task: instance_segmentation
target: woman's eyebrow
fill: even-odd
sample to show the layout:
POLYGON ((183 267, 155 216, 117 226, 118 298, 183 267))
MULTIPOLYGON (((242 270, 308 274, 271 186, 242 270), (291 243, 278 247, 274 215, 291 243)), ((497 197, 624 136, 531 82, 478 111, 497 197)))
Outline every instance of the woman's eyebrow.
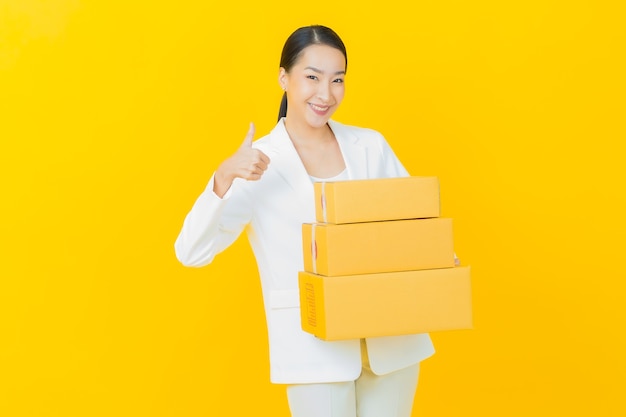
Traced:
MULTIPOLYGON (((323 74, 325 72, 317 68, 310 66, 308 66, 304 68, 306 69, 304 70, 308 69, 313 71, 317 73, 323 74)), ((347 72, 344 70, 340 71, 335 72, 335 75, 343 75, 347 72)))

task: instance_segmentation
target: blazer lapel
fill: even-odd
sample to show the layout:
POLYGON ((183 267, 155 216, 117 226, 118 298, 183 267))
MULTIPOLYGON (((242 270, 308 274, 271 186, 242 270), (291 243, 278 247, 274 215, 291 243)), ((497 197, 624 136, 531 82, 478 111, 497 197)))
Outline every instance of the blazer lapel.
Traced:
POLYGON ((329 120, 329 125, 333 131, 340 147, 348 172, 348 178, 352 180, 355 179, 364 179, 368 177, 367 152, 366 147, 359 145, 359 139, 352 131, 341 124, 332 120, 329 120))
POLYGON ((311 180, 298 154, 289 137, 284 125, 284 119, 281 120, 270 133, 271 139, 269 142, 270 147, 267 152, 270 162, 268 169, 275 169, 276 173, 292 188, 298 199, 306 210, 313 210, 314 192, 311 180))

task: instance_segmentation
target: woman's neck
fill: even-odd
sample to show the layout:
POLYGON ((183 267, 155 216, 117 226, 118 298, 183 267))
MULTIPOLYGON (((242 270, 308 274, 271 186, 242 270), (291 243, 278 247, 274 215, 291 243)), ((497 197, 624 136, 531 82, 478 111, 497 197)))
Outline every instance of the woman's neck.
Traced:
POLYGON ((294 123, 290 123, 289 120, 285 119, 285 127, 289 136, 296 147, 312 147, 323 146, 330 142, 334 141, 334 135, 328 124, 317 128, 308 126, 298 126, 294 123))
POLYGON ((305 124, 299 125, 301 129, 294 129, 292 125, 286 121, 285 127, 293 145, 301 160, 308 174, 318 178, 330 178, 335 176, 344 170, 346 166, 341 150, 332 130, 328 124, 315 128, 305 124))

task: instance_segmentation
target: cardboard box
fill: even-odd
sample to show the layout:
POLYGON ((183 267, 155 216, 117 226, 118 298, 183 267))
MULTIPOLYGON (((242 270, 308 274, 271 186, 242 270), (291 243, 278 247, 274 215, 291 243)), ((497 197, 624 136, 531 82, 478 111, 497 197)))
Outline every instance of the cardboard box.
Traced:
POLYGON ((378 222, 339 224, 303 224, 303 250, 305 271, 328 276, 334 276, 453 267, 454 259, 452 218, 433 218, 429 219, 401 220, 378 222))
POLYGON ((437 177, 403 177, 399 178, 370 179, 332 182, 318 182, 314 184, 316 211, 316 222, 321 223, 330 223, 337 224, 359 222, 423 218, 440 217, 440 209, 439 183, 437 177))
POLYGON ((301 322, 303 330, 327 341, 374 337, 413 334, 447 330, 472 329, 472 313, 470 271, 470 266, 459 267, 428 270, 332 277, 327 277, 305 272, 299 272, 299 281, 301 305, 301 322))

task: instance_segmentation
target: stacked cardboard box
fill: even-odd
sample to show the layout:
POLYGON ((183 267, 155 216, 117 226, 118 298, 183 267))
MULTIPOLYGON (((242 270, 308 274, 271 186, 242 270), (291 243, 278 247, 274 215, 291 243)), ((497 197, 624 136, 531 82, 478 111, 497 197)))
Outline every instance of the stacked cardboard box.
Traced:
POLYGON ((439 184, 436 177, 407 177, 382 179, 315 183, 316 223, 303 225, 304 271, 299 273, 302 329, 325 340, 337 340, 420 333, 433 331, 472 328, 470 270, 468 266, 455 266, 451 218, 440 218, 439 184))

